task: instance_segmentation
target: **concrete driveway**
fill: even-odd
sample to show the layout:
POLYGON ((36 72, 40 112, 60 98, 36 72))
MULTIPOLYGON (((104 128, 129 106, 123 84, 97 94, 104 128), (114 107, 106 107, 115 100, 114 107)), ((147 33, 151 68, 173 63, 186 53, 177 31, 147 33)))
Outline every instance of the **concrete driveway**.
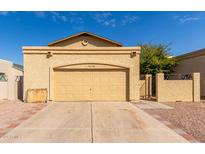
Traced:
POLYGON ((41 111, 23 123, 7 134, 3 136, 0 140, 2 142, 92 142, 159 142, 187 142, 187 141, 169 128, 164 125, 160 122, 156 120, 146 113, 140 109, 127 102, 67 102, 62 102, 60 103, 53 103, 49 105, 41 111))

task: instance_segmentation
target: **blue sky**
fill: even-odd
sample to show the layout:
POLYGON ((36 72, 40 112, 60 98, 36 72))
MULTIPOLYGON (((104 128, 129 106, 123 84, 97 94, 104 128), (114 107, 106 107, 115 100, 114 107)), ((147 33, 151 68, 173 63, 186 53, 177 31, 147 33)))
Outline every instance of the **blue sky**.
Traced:
POLYGON ((21 64, 23 63, 22 46, 43 46, 54 41, 82 31, 88 31, 121 43, 125 46, 134 46, 140 43, 165 43, 170 44, 171 54, 178 55, 205 47, 205 12, 0 12, 0 58, 12 61, 21 64))

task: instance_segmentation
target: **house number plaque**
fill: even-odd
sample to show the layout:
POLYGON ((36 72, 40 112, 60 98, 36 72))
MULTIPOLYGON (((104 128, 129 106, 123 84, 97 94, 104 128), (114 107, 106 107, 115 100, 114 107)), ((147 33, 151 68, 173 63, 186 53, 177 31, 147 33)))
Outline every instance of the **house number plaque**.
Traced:
POLYGON ((88 65, 89 68, 95 68, 95 65, 88 65))

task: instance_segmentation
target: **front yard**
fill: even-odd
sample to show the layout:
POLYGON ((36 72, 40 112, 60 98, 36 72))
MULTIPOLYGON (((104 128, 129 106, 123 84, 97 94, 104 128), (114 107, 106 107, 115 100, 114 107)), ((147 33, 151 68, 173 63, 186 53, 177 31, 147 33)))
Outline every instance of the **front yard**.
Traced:
POLYGON ((174 103, 162 103, 164 104, 173 107, 173 109, 143 109, 150 114, 155 114, 159 116, 163 119, 170 122, 173 125, 181 129, 196 139, 197 141, 201 142, 205 142, 205 103, 195 103, 181 102, 178 102, 174 103))
POLYGON ((13 129, 36 113, 44 107, 47 105, 45 104, 37 104, 25 103, 18 101, 14 101, 0 100, 0 137, 1 137, 13 129))

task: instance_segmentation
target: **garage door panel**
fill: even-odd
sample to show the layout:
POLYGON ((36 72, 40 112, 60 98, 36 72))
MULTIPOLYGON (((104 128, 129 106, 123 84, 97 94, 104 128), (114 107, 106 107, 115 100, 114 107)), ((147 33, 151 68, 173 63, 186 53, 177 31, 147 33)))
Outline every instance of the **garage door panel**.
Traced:
POLYGON ((126 89, 128 79, 126 78, 127 74, 127 70, 78 70, 72 71, 66 70, 68 71, 56 71, 54 74, 54 97, 55 101, 79 101, 94 100, 98 101, 109 100, 116 100, 123 101, 127 100, 127 87, 126 89))

